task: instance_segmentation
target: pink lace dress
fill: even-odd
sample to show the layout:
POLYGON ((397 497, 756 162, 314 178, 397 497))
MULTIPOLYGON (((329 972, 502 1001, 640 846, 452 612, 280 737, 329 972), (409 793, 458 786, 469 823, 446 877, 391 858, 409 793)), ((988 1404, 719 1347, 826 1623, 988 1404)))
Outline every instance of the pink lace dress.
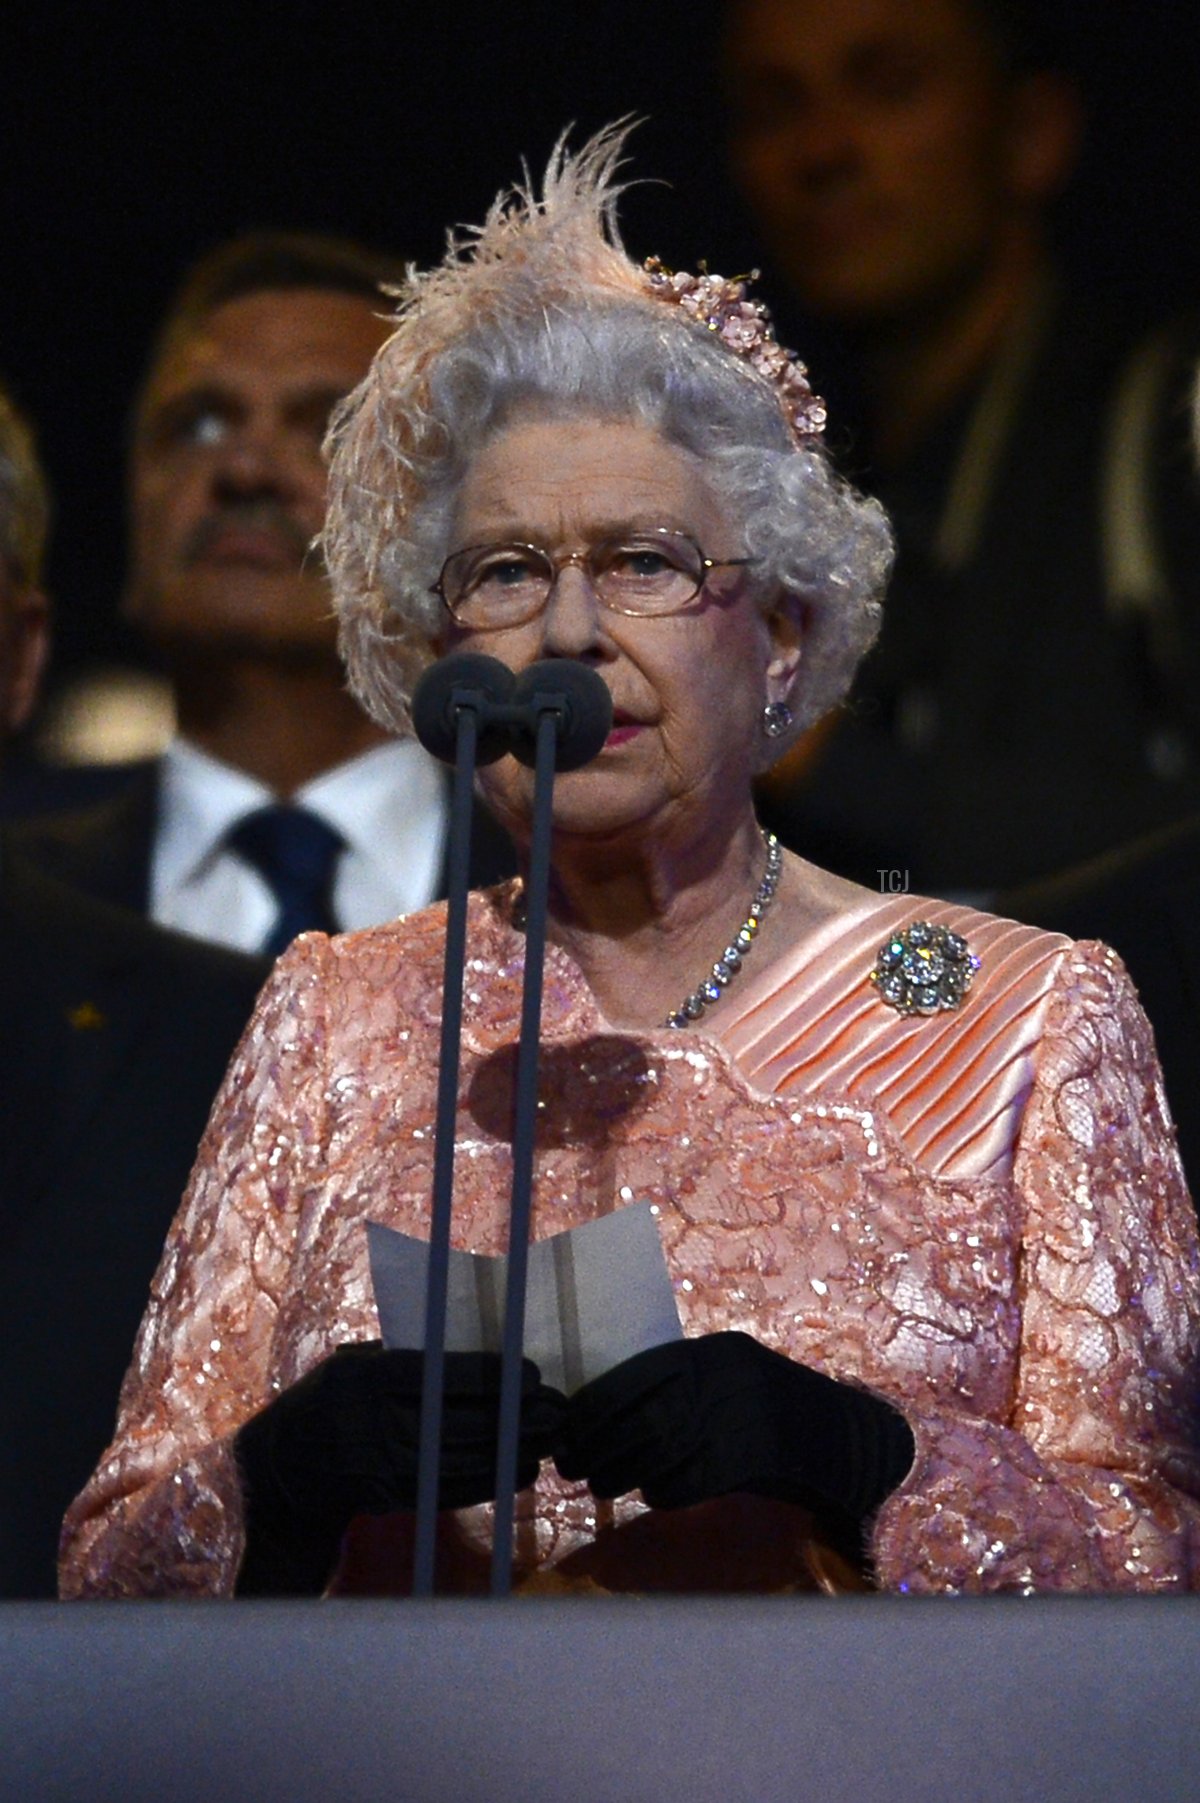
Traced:
MULTIPOLYGON (((868 1386, 903 1409, 917 1441, 916 1464, 868 1529, 872 1581, 894 1591, 1185 1590, 1200 1565, 1200 1465, 1193 1441, 1200 1289, 1195 1232, 1147 1023, 1116 955, 951 904, 891 896, 868 901, 778 962, 738 978, 704 1031, 623 1034, 606 1023, 574 964, 550 948, 544 1008, 543 1103, 532 1222, 538 1238, 642 1198, 654 1206, 686 1333, 739 1329, 838 1378, 868 1386), (867 980, 879 944, 918 915, 965 934, 982 967, 961 1010, 928 1018, 899 1016, 867 980)), ((377 1336, 364 1221, 427 1232, 444 916, 436 907, 383 928, 339 938, 303 937, 276 967, 222 1089, 158 1272, 122 1394, 115 1440, 64 1525, 62 1581, 66 1596, 230 1595, 243 1549, 243 1520, 231 1439, 239 1424, 343 1341, 377 1336)), ((468 1250, 503 1251, 510 1167, 507 1135, 523 954, 505 888, 472 899, 454 1241, 468 1250)), ((518 1502, 517 1581, 578 1573, 619 1588, 624 1548, 636 1573, 639 1523, 669 1520, 701 1584, 740 1584, 736 1559, 713 1579, 712 1537, 690 1510, 649 1517, 636 1494, 605 1505, 546 1465, 518 1502)), ((487 1562, 492 1512, 485 1506, 441 1517, 449 1586, 470 1589, 487 1562)), ((360 1525, 369 1565, 403 1574, 408 1516, 360 1525)), ((775 1581, 804 1583, 802 1549, 775 1540, 775 1581)), ((340 1583, 354 1588, 353 1544, 340 1583)))

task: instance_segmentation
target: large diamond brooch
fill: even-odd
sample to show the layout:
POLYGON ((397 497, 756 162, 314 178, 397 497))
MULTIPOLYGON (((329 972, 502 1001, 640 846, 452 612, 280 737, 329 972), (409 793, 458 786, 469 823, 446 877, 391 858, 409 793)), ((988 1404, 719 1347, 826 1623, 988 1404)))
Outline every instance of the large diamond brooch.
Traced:
POLYGON ((945 928, 919 919, 892 936, 880 949, 869 980, 877 987, 881 999, 904 1015, 931 1015, 960 1007, 980 965, 980 959, 971 953, 964 937, 945 928))

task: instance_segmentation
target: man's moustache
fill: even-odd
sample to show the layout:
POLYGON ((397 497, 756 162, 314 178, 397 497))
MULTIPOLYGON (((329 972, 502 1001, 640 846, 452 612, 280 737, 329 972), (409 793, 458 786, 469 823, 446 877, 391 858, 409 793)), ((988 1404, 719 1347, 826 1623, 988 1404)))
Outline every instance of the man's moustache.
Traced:
MULTIPOLYGON (((204 559, 222 536, 231 531, 259 534, 273 538, 301 565, 308 559, 311 547, 309 535, 282 506, 268 502, 257 502, 249 505, 222 508, 202 519, 184 544, 184 560, 188 563, 204 559)), ((314 552, 318 566, 320 557, 314 552)))

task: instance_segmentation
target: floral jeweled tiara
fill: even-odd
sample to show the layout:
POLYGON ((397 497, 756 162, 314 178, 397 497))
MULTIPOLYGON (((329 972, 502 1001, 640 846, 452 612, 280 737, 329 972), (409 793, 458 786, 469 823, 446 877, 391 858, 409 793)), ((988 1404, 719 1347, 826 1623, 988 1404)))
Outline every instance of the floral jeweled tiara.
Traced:
POLYGON ((658 257, 649 257, 643 265, 650 289, 656 297, 675 304, 719 337, 722 343, 777 390, 780 406, 796 445, 810 449, 819 441, 827 419, 826 403, 812 391, 805 365, 776 342, 766 306, 748 297, 747 280, 757 280, 757 271, 748 278, 727 278, 708 272, 702 264, 700 275, 668 270, 658 257))

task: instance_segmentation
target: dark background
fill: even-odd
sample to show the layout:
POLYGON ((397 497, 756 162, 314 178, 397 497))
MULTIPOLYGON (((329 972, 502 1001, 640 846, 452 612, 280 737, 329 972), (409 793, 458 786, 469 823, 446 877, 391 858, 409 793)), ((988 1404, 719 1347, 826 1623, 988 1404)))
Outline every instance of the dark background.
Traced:
MULTIPOLYGON (((625 232, 632 250, 691 268, 701 256, 727 274, 764 261, 723 172, 723 127, 715 69, 717 0, 518 0, 517 6, 320 0, 299 4, 187 4, 5 7, 0 82, 4 275, 0 288, 0 369, 37 423, 58 502, 50 578, 58 604, 60 664, 113 654, 121 646, 113 620, 122 562, 121 459, 127 409, 150 336, 185 265, 215 242, 251 227, 337 230, 426 263, 439 256, 447 223, 479 219, 498 186, 518 175, 522 156, 538 168, 562 126, 574 121, 579 136, 628 111, 646 116, 634 144, 636 174, 655 178, 626 197, 625 232)), ((1065 258, 1099 301, 1151 314, 1200 300, 1200 10, 1188 0, 1053 0, 1065 22, 1092 116, 1083 170, 1058 222, 1065 258)), ((765 271, 784 341, 801 342, 821 386, 821 355, 765 271)))

